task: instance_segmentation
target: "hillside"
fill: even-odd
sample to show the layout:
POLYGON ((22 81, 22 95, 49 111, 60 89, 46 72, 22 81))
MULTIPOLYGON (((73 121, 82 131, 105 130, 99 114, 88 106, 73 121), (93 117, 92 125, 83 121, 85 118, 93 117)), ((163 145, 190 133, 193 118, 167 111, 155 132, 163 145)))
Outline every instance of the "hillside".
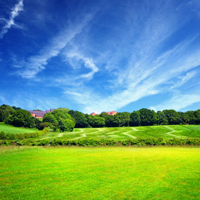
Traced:
POLYGON ((18 134, 19 133, 31 133, 36 131, 37 129, 24 128, 20 127, 16 127, 9 125, 5 124, 2 122, 0 122, 0 132, 3 131, 6 133, 18 134))
POLYGON ((200 138, 200 125, 165 125, 161 126, 151 126, 129 127, 120 127, 106 128, 108 127, 102 128, 75 128, 73 132, 67 132, 59 133, 51 132, 41 137, 42 139, 61 138, 70 139, 91 138, 96 138, 117 139, 127 139, 146 138, 150 137, 161 138, 169 139, 174 138, 192 138, 197 137, 195 138, 200 138))

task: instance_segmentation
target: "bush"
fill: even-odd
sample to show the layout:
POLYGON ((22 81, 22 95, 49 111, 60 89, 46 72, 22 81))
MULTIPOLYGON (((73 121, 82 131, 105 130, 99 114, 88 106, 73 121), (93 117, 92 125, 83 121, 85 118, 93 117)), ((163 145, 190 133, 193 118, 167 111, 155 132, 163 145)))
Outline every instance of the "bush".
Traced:
POLYGON ((1 131, 0 134, 0 139, 6 139, 6 135, 4 131, 1 131))
POLYGON ((45 128, 41 131, 37 131, 30 133, 20 133, 16 134, 6 133, 3 131, 0 132, 0 139, 5 140, 3 139, 12 140, 18 139, 22 140, 26 138, 33 138, 44 135, 45 134, 49 132, 49 129, 47 128, 45 128))
POLYGON ((1 138, 7 138, 0 141, 0 145, 12 145, 12 143, 17 145, 42 146, 50 145, 51 146, 56 146, 60 145, 65 146, 83 146, 87 147, 106 146, 152 146, 167 145, 172 146, 176 145, 180 146, 185 145, 196 146, 200 146, 200 139, 198 138, 194 138, 184 139, 174 138, 169 140, 165 140, 161 138, 145 138, 147 139, 140 138, 128 140, 123 140, 119 141, 111 139, 82 139, 76 140, 58 139, 50 140, 52 139, 34 140, 23 140, 28 136, 34 136, 39 134, 37 133, 43 134, 45 134, 49 130, 45 128, 42 133, 41 132, 41 131, 33 133, 30 133, 30 135, 20 134, 12 134, 16 137, 15 140, 5 140, 10 137, 10 135, 0 132, 1 138))
POLYGON ((39 130, 43 130, 44 128, 48 127, 48 124, 44 122, 42 123, 40 123, 38 128, 39 130))
POLYGON ((38 146, 47 146, 49 143, 49 141, 45 139, 44 140, 40 140, 40 143, 39 141, 38 146))

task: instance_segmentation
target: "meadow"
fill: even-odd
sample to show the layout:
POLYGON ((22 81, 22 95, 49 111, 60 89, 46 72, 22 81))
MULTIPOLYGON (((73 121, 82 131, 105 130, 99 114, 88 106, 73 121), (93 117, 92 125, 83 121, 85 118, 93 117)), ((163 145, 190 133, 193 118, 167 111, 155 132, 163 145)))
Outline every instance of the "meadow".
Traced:
POLYGON ((60 133, 52 132, 46 134, 40 137, 42 139, 60 138, 71 139, 79 139, 84 138, 82 139, 93 138, 97 138, 102 139, 100 138, 111 139, 115 139, 119 140, 124 139, 148 138, 150 137, 159 138, 169 139, 176 138, 186 139, 187 138, 200 138, 200 125, 164 125, 162 126, 151 126, 129 127, 117 127, 107 128, 109 127, 101 128, 75 128, 73 132, 64 132, 60 133))
POLYGON ((127 147, 103 147, 91 148, 69 147, 67 148, 61 147, 0 147, 0 195, 1 199, 93 199, 178 199, 200 199, 200 148, 172 147, 137 148, 127 147))
POLYGON ((21 133, 31 133, 37 131, 37 129, 24 128, 20 127, 16 127, 9 125, 5 124, 2 122, 0 122, 0 132, 3 131, 6 133, 16 134, 21 133))

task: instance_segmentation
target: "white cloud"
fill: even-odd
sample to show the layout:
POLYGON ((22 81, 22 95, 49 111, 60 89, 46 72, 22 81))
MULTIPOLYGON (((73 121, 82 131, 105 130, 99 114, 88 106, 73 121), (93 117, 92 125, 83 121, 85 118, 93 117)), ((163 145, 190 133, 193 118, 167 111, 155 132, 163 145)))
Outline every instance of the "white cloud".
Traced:
POLYGON ((177 111, 181 111, 180 110, 189 106, 195 103, 196 103, 200 102, 200 95, 198 94, 183 94, 181 95, 182 94, 174 96, 172 98, 164 102, 159 105, 151 107, 150 109, 152 109, 156 111, 160 110, 169 109, 173 109, 177 111))
POLYGON ((61 31, 61 32, 57 37, 53 38, 51 42, 38 53, 40 54, 33 56, 29 57, 27 62, 23 63, 22 69, 18 71, 17 70, 17 74, 24 78, 32 78, 36 76, 40 71, 44 70, 46 65, 47 65, 51 58, 58 56, 65 46, 69 44, 71 40, 73 40, 77 35, 81 33, 85 26, 92 20, 93 16, 93 14, 88 14, 82 19, 81 23, 74 25, 72 25, 64 30, 61 31))
MULTIPOLYGON (((194 70, 189 71, 199 66, 200 62, 200 51, 193 52, 187 53, 187 56, 183 57, 176 57, 177 60, 172 59, 173 55, 178 55, 179 52, 183 53, 188 46, 184 43, 178 47, 180 48, 175 48, 168 53, 161 54, 161 55, 156 61, 149 65, 147 61, 141 61, 141 66, 147 65, 150 67, 147 69, 142 68, 139 70, 134 67, 129 66, 127 71, 120 70, 121 74, 123 80, 120 80, 121 83, 114 87, 112 92, 109 96, 99 95, 98 96, 96 91, 86 87, 82 88, 74 86, 70 91, 66 89, 65 93, 67 94, 77 102, 85 106, 83 111, 89 113, 93 111, 99 113, 103 111, 110 110, 117 110, 127 105, 132 102, 136 101, 144 97, 151 95, 157 94, 161 92, 167 92, 180 87, 194 77, 198 72, 194 70), (175 78, 178 79, 175 84, 172 81, 166 89, 166 83, 175 78), (163 71, 163 66, 165 68, 163 71), (185 75, 181 74, 185 73, 185 75), (121 87, 118 85, 122 85, 121 87), (123 90, 122 86, 124 86, 123 90)), ((185 101, 184 106, 185 107, 198 100, 198 96, 194 96, 195 100, 185 101)), ((171 101, 175 104, 177 102, 171 101)), ((180 108, 183 108, 183 103, 182 105, 180 108)), ((119 82, 119 78, 117 81, 119 82)), ((120 78, 120 72, 119 75, 120 78)))
POLYGON ((170 89, 178 88, 185 84, 186 83, 191 79, 195 77, 195 76, 199 73, 195 70, 192 71, 185 74, 187 75, 178 77, 179 80, 170 87, 170 89))
POLYGON ((10 14, 10 18, 9 20, 3 19, 0 20, 3 21, 6 23, 3 28, 1 32, 0 33, 0 39, 2 39, 4 35, 5 34, 6 34, 11 27, 15 25, 19 28, 21 26, 16 25, 14 19, 18 16, 21 11, 23 11, 23 0, 20 0, 15 6, 12 10, 10 14))
POLYGON ((32 110, 33 109, 37 109, 46 110, 52 108, 56 108, 60 107, 61 103, 64 100, 61 98, 58 99, 54 97, 44 96, 44 95, 42 96, 37 93, 31 93, 22 91, 18 92, 14 91, 13 90, 12 95, 9 93, 4 93, 4 94, 0 96, 0 103, 5 104, 12 106, 20 107, 24 109, 28 109, 32 110), (14 99, 13 97, 14 95, 14 99))
POLYGON ((0 96, 0 100, 2 104, 5 104, 6 100, 3 96, 0 96))
MULTIPOLYGON (((147 96, 164 92, 168 92, 174 89, 178 89, 184 84, 188 83, 198 73, 194 69, 200 65, 200 52, 198 48, 191 48, 191 44, 196 42, 197 37, 189 36, 175 45, 170 39, 176 31, 180 29, 189 16, 184 18, 184 15, 179 15, 181 8, 177 10, 171 9, 170 3, 165 3, 161 6, 162 3, 156 3, 155 9, 150 11, 152 14, 145 15, 146 11, 139 14, 133 12, 134 8, 128 7, 129 12, 123 21, 124 26, 115 24, 109 29, 111 33, 109 37, 105 34, 104 43, 98 37, 98 42, 89 37, 90 30, 82 31, 91 21, 94 15, 87 15, 79 24, 71 25, 56 37, 44 48, 36 55, 29 58, 27 62, 23 63, 23 68, 17 73, 25 78, 33 78, 39 72, 44 70, 50 59, 62 53, 73 68, 75 73, 66 75, 68 72, 60 78, 54 77, 54 81, 61 87, 68 98, 73 100, 84 107, 83 112, 100 112, 108 110, 117 110, 135 101, 147 96), (98 72, 104 73, 106 83, 109 82, 109 86, 98 80, 98 84, 102 83, 102 87, 109 87, 109 94, 104 94, 93 83, 93 75, 98 72), (91 71, 87 73, 80 70, 83 65, 91 71), (90 83, 86 87, 85 81, 90 83)), ((187 95, 183 96, 185 102, 180 107, 187 106, 198 100, 199 95, 194 95, 192 100, 187 100, 187 95)), ((174 107, 179 104, 178 100, 174 97, 171 101, 171 106, 174 102, 174 107)), ((93 37, 92 25, 90 23, 91 33, 93 37)))
POLYGON ((88 58, 84 56, 77 51, 75 52, 73 52, 67 53, 67 57, 71 60, 71 59, 75 59, 77 63, 78 62, 79 62, 83 61, 86 68, 92 69, 90 70, 92 71, 86 74, 82 74, 78 77, 75 78, 77 79, 81 78, 88 79, 92 79, 94 74, 99 71, 98 67, 95 65, 92 58, 88 58))
MULTIPOLYGON (((100 94, 90 87, 73 86, 70 91, 67 88, 64 93, 68 95, 84 107, 83 111, 89 113, 94 111, 97 112, 101 112, 107 110, 117 110, 127 105, 144 97, 151 95, 170 91, 176 88, 177 89, 190 80, 195 77, 198 72, 193 70, 200 65, 200 52, 198 48, 190 49, 192 43, 196 41, 198 35, 186 38, 184 41, 178 43, 174 46, 170 47, 167 51, 163 51, 163 46, 166 42, 184 23, 185 19, 180 20, 180 15, 172 11, 168 12, 171 8, 166 9, 157 7, 158 10, 148 19, 144 26, 139 25, 140 21, 136 23, 133 30, 130 25, 130 31, 120 32, 123 37, 123 43, 115 42, 115 37, 109 42, 115 46, 106 52, 105 60, 102 62, 107 63, 104 73, 114 74, 110 81, 110 94, 108 95, 100 94), (137 24, 140 28, 141 32, 139 37, 133 43, 134 35, 134 29, 138 29, 137 24), (124 66, 119 63, 124 59, 129 60, 124 66)), ((178 102, 175 98, 172 102, 177 109, 179 109, 198 101, 198 95, 193 95, 194 100, 187 100, 187 96, 182 96, 186 101, 178 106, 178 102)))

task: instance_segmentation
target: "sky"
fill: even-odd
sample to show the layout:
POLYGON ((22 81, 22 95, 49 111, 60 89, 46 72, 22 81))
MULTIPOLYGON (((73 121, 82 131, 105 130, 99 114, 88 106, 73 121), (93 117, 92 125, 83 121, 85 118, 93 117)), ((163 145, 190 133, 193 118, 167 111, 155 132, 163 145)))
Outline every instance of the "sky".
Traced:
POLYGON ((200 0, 194 0, 94 0, 0 0, 0 105, 5 104, 31 110, 36 109, 46 110, 52 108, 66 107, 72 110, 78 110, 85 113, 109 111, 130 112, 144 108, 156 110, 173 109, 180 111, 196 110, 200 108, 200 0))

